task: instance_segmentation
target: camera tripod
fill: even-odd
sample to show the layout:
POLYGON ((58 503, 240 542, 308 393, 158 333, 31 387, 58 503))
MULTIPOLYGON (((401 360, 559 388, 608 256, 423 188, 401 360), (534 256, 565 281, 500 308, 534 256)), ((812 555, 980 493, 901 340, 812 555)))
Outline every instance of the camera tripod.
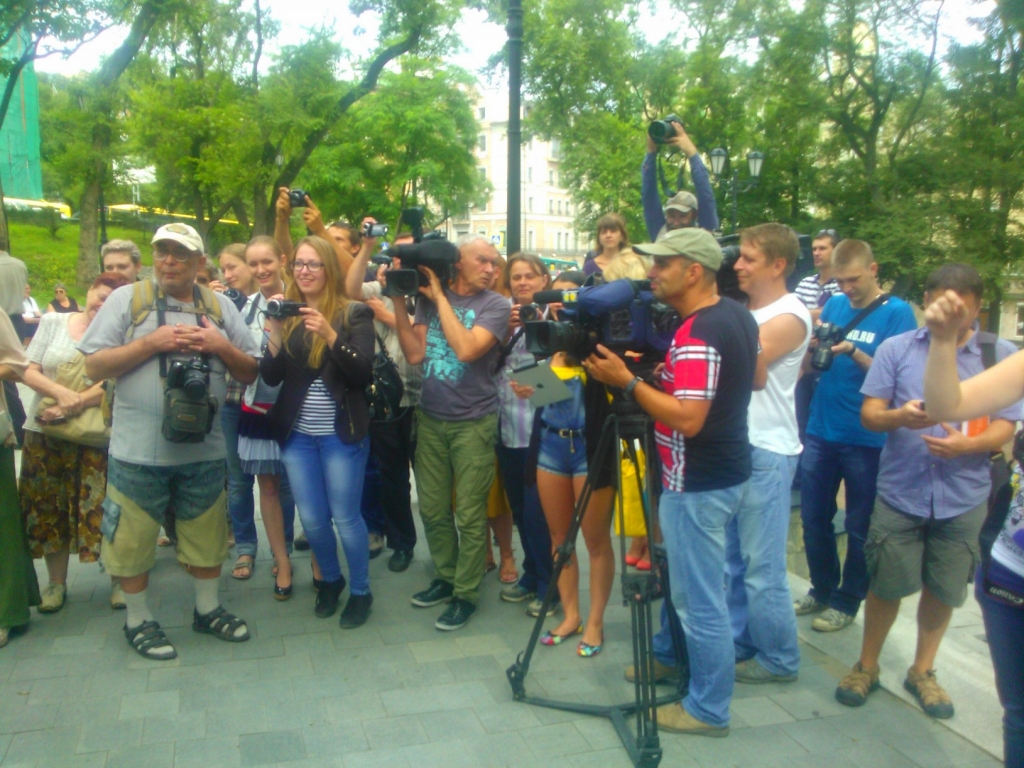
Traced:
MULTIPOLYGON (((612 412, 603 424, 596 450, 564 542, 557 549, 551 580, 526 648, 506 671, 515 700, 540 706, 602 717, 610 719, 634 765, 640 768, 654 768, 659 765, 662 755, 657 730, 655 707, 681 700, 685 687, 682 683, 688 679, 688 666, 681 626, 670 601, 667 577, 659 590, 659 576, 654 572, 628 572, 625 563, 626 553, 622 466, 623 451, 634 467, 647 531, 653 536, 650 509, 650 466, 642 472, 634 441, 640 441, 649 466, 652 460, 652 421, 636 404, 617 398, 612 404, 612 412), (559 575, 574 553, 577 536, 596 480, 602 467, 610 460, 615 460, 619 491, 616 513, 619 523, 621 585, 623 601, 630 606, 634 671, 634 701, 604 706, 551 700, 527 695, 525 685, 531 659, 545 622, 550 605, 554 602, 559 575), (666 600, 681 683, 676 693, 658 698, 654 676, 653 631, 651 603, 661 592, 666 600), (634 722, 633 729, 629 724, 630 715, 634 722)), ((666 562, 659 557, 661 574, 667 574, 666 562)))

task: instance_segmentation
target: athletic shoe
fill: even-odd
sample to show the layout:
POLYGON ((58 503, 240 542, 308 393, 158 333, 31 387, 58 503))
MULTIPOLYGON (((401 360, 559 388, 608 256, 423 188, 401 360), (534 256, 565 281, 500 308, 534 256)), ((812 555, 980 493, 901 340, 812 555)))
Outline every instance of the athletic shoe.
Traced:
POLYGON ((827 604, 819 602, 810 593, 793 602, 794 611, 798 616, 821 612, 827 609, 827 604))
POLYGON ((50 583, 43 591, 41 597, 41 602, 37 609, 40 613, 53 613, 63 609, 65 602, 67 589, 65 584, 58 584, 50 583))
POLYGON ((459 598, 453 598, 445 610, 435 623, 435 627, 440 630, 449 631, 456 630, 466 625, 474 613, 476 609, 475 605, 459 598))
POLYGON ((416 593, 411 597, 411 602, 414 606, 421 607, 430 607, 448 601, 452 597, 454 590, 453 584, 440 579, 434 579, 427 589, 416 593))
POLYGON ((851 615, 830 607, 812 621, 812 629, 821 632, 832 632, 841 630, 853 623, 856 615, 851 615))
MULTIPOLYGON (((539 597, 530 602, 526 610, 527 615, 534 618, 540 615, 543 602, 539 597)), ((560 602, 556 601, 550 605, 547 611, 546 616, 550 617, 556 614, 560 608, 560 602)))
POLYGON ((513 603, 517 603, 531 600, 536 597, 536 592, 521 586, 517 583, 503 588, 500 592, 500 598, 504 601, 513 603))
POLYGON ((757 661, 752 658, 736 663, 735 668, 735 679, 736 683, 757 684, 776 682, 796 682, 798 674, 784 675, 775 674, 771 672, 757 661))

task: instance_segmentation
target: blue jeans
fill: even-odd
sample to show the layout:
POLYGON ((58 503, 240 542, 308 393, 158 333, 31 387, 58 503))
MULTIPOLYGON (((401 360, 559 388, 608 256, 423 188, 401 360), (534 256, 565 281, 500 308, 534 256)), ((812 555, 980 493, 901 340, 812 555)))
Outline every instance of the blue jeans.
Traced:
POLYGON ((369 438, 353 444, 344 444, 336 435, 314 436, 294 431, 282 447, 282 459, 288 474, 295 482, 293 489, 302 524, 325 581, 334 582, 342 578, 332 520, 338 531, 349 568, 350 593, 356 595, 369 594, 369 566, 368 531, 360 511, 360 501, 369 447, 369 438))
POLYGON ((690 666, 689 691, 681 704, 690 715, 710 725, 725 726, 729 724, 729 709, 734 686, 735 652, 730 627, 724 587, 726 528, 737 514, 747 483, 725 489, 702 492, 684 492, 662 491, 659 508, 659 517, 668 559, 672 600, 684 631, 690 666))
POLYGON ((382 479, 378 464, 371 452, 367 459, 363 486, 360 503, 360 509, 369 533, 383 535, 386 530, 386 524, 380 498, 380 492, 382 479))
POLYGON ((986 594, 983 588, 984 575, 979 568, 976 577, 976 597, 982 610, 988 643, 995 670, 996 683, 1000 701, 1004 709, 1003 723, 1005 768, 1024 768, 1024 656, 1020 653, 1024 643, 1024 609, 999 601, 986 594))
MULTIPOLYGON (((238 426, 241 409, 239 404, 225 403, 220 412, 227 453, 228 497, 228 509, 236 544, 237 555, 255 557, 258 549, 258 537, 255 522, 255 505, 253 493, 255 476, 242 471, 238 453, 238 426)), ((287 551, 291 553, 294 534, 295 504, 287 475, 282 473, 279 492, 283 515, 287 551)))
POLYGON ((727 597, 737 660, 755 658, 759 664, 777 676, 798 674, 800 656, 797 638, 797 629, 788 582, 786 554, 790 513, 790 490, 799 456, 787 456, 752 446, 753 472, 736 516, 727 528, 727 597))
POLYGON ((808 433, 801 461, 801 512, 805 550, 812 586, 810 593, 816 600, 849 615, 856 615, 868 589, 869 582, 864 553, 864 547, 876 494, 876 485, 881 448, 831 443, 808 433), (837 510, 835 500, 841 481, 845 481, 846 510, 845 527, 848 537, 846 563, 840 563, 833 525, 833 519, 837 510))
POLYGON ((500 441, 495 446, 497 456, 514 522, 518 528, 524 553, 523 564, 523 574, 519 581, 519 586, 540 596, 546 594, 553 569, 550 533, 540 503, 536 485, 525 486, 525 474, 529 448, 506 448, 500 441))

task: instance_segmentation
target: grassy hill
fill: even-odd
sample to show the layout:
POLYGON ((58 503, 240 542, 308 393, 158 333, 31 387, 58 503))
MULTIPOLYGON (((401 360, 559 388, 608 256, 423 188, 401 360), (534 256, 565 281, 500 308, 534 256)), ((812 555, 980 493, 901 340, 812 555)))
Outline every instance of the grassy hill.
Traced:
MULTIPOLYGON (((84 298, 85 291, 75 285, 76 267, 78 249, 79 227, 78 223, 64 223, 54 235, 45 227, 11 221, 9 225, 12 255, 24 261, 28 270, 32 294, 41 307, 53 299, 53 284, 62 280, 67 286, 69 294, 79 300, 84 298)), ((150 250, 147 246, 151 233, 115 226, 108 226, 108 239, 129 239, 139 244, 144 264, 151 264, 150 250)))

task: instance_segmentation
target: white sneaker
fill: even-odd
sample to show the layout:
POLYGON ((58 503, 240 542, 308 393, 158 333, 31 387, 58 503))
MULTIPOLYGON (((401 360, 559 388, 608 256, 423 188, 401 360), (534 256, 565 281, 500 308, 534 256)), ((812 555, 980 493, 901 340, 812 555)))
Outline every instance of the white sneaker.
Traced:
POLYGON ((111 608, 117 610, 126 609, 126 605, 125 596, 119 580, 115 580, 112 585, 112 590, 110 600, 111 608))
POLYGON ((0 647, 4 646, 8 643, 9 639, 9 629, 4 627, 0 627, 0 647))
POLYGON ((64 606, 66 595, 66 585, 49 583, 43 591, 41 597, 41 603, 38 607, 38 611, 42 613, 52 613, 61 610, 64 606))
POLYGON ((821 632, 829 632, 838 631, 850 625, 855 619, 854 615, 847 614, 830 607, 812 621, 812 629, 821 632))

